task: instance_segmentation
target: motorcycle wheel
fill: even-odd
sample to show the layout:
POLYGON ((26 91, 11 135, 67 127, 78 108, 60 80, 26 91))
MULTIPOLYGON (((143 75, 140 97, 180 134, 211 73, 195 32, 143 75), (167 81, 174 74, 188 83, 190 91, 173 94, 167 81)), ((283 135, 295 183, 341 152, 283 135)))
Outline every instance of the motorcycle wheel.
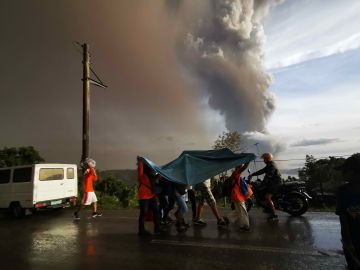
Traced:
POLYGON ((308 209, 309 208, 309 204, 306 198, 303 196, 299 194, 289 194, 285 199, 286 204, 284 208, 285 212, 286 212, 293 216, 300 216, 305 213, 308 209))

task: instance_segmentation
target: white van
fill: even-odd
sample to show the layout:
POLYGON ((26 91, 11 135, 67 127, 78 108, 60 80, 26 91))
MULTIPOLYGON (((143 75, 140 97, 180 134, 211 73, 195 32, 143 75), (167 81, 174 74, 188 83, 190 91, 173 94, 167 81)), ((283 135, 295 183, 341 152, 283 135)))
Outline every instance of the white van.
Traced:
POLYGON ((36 164, 32 165, 0 168, 0 208, 8 208, 14 217, 20 217, 24 215, 26 209, 33 210, 40 208, 56 208, 63 207, 76 200, 78 189, 77 166, 72 164, 36 164))

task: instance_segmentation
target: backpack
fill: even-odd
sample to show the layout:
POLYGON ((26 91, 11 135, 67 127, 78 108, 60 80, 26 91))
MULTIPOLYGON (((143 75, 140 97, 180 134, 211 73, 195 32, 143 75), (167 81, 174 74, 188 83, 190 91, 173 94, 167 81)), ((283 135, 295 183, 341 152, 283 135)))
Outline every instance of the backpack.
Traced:
MULTIPOLYGON (((223 183, 222 189, 222 193, 224 197, 231 197, 231 193, 234 186, 235 185, 237 185, 237 182, 233 183, 233 181, 232 177, 229 177, 228 179, 227 177, 223 183)), ((240 177, 240 186, 239 188, 241 193, 245 196, 247 196, 249 192, 248 184, 246 182, 244 177, 240 177)))
POLYGON ((240 177, 240 189, 241 193, 245 196, 247 196, 249 192, 249 190, 247 182, 246 182, 244 177, 240 177))

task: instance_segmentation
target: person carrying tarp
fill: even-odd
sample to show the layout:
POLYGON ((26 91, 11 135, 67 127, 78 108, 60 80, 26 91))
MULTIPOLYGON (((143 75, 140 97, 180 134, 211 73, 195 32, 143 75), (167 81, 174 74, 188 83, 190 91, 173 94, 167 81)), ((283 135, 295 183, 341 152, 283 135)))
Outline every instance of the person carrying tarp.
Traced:
POLYGON ((154 230, 154 234, 160 234, 160 219, 158 205, 155 193, 154 193, 150 179, 151 169, 147 165, 143 164, 143 162, 139 156, 137 160, 138 170, 138 180, 139 184, 138 193, 138 198, 140 209, 138 221, 138 235, 143 236, 151 234, 145 228, 145 218, 150 208, 153 214, 154 230))
POLYGON ((208 179, 203 182, 200 183, 195 186, 195 189, 200 192, 201 196, 198 204, 196 217, 193 221, 193 224, 199 226, 206 226, 207 224, 201 217, 203 212, 205 201, 207 202, 207 203, 210 207, 214 215, 217 219, 217 223, 219 228, 222 228, 228 225, 229 222, 228 219, 221 216, 216 205, 216 201, 212 193, 211 188, 211 181, 212 180, 208 179))
POLYGON ((174 214, 176 218, 176 227, 178 232, 185 232, 189 227, 189 226, 185 221, 185 214, 187 213, 188 209, 185 199, 185 195, 187 191, 186 189, 187 187, 186 185, 178 183, 172 183, 174 187, 174 191, 173 195, 175 200, 176 200, 178 207, 178 208, 174 214))
POLYGON ((210 188, 210 180, 205 181, 205 183, 201 183, 201 182, 224 171, 235 167, 240 164, 250 162, 256 158, 255 154, 249 153, 234 154, 231 150, 224 148, 225 149, 211 150, 205 150, 183 151, 179 157, 172 161, 160 167, 145 158, 142 158, 145 163, 155 171, 171 182, 184 184, 186 186, 196 185, 195 189, 199 190, 202 195, 195 220, 199 224, 205 222, 200 222, 205 200, 209 204, 215 217, 217 218, 219 227, 227 226, 228 220, 221 216, 216 206, 216 202, 210 188))
POLYGON ((235 220, 235 225, 238 225, 240 230, 249 231, 250 227, 249 218, 245 203, 248 198, 252 196, 252 191, 250 186, 248 186, 244 179, 241 178, 241 173, 248 167, 248 163, 242 164, 236 167, 230 178, 231 180, 231 200, 234 206, 233 216, 234 222, 235 220))

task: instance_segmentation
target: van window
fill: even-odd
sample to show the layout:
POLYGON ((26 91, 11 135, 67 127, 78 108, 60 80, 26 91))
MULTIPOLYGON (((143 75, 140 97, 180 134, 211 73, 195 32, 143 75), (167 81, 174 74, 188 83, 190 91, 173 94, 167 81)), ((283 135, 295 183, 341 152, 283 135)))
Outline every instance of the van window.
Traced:
POLYGON ((10 169, 5 169, 7 170, 0 170, 0 184, 2 184, 9 183, 10 179, 10 175, 11 171, 10 169))
POLYGON ((17 183, 22 182, 30 182, 32 178, 32 168, 30 167, 26 167, 28 168, 20 168, 14 169, 13 182, 17 183))
POLYGON ((74 179, 74 168, 67 168, 67 179, 74 179))
POLYGON ((39 174, 39 180, 41 181, 56 180, 60 180, 64 179, 64 169, 62 168, 41 168, 39 174))

